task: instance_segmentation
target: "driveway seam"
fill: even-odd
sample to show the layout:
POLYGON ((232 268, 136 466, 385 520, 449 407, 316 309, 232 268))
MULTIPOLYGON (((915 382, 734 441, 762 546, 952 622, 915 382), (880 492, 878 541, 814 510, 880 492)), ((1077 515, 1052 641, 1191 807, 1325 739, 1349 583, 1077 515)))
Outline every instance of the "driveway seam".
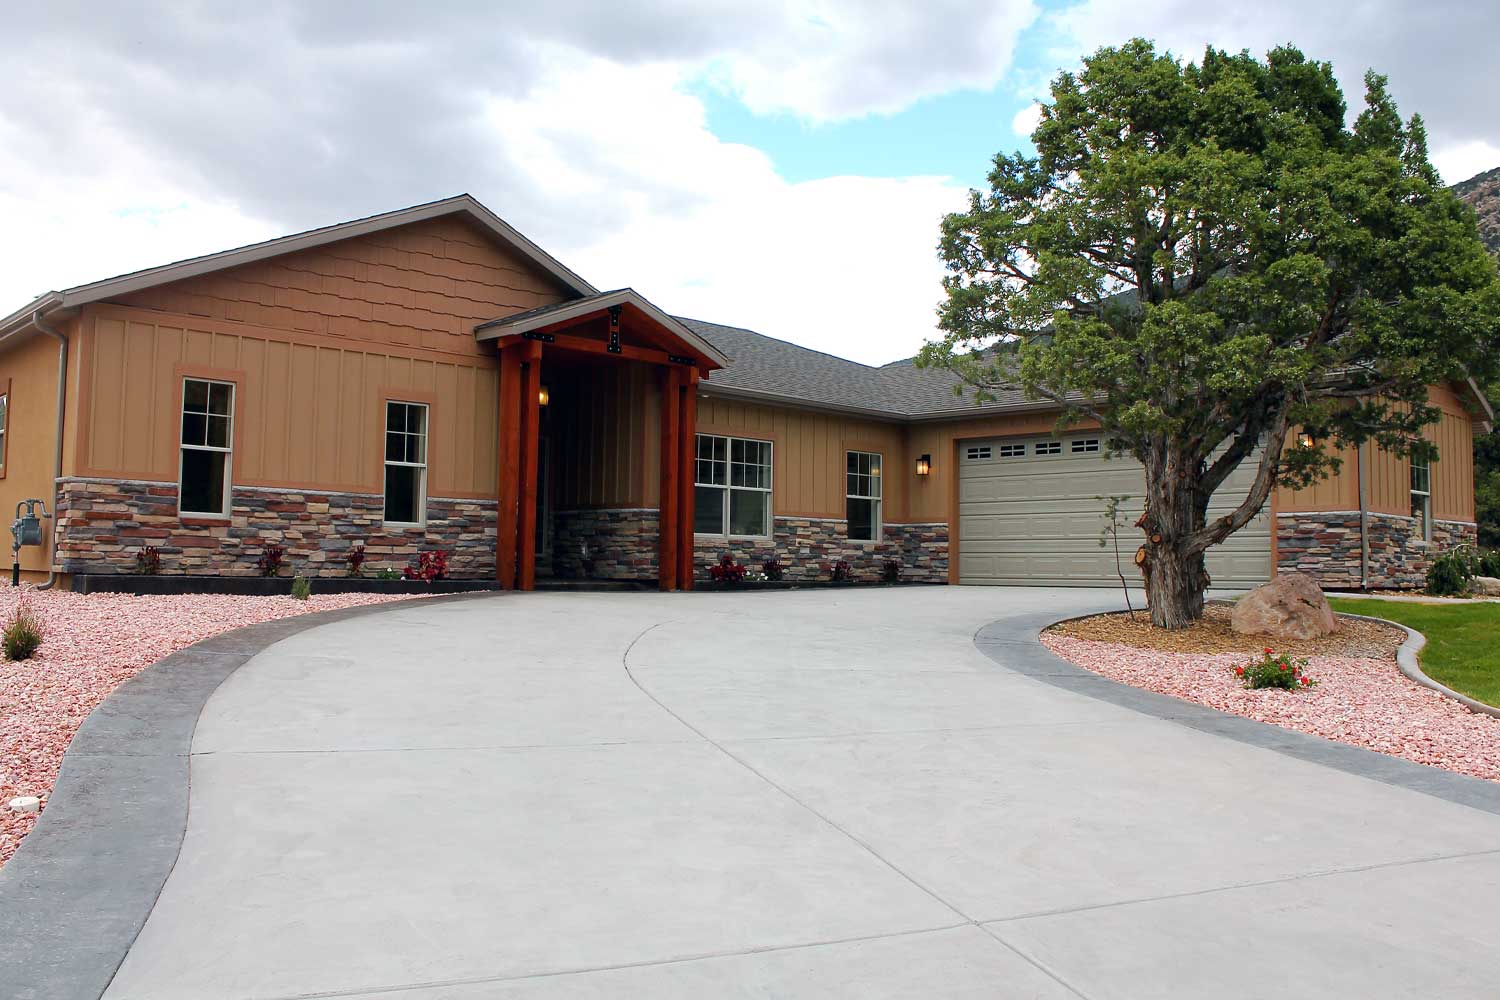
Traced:
POLYGON ((1086 994, 1059 974, 988 930, 983 924, 885 857, 864 840, 797 796, 701 730, 675 711, 643 685, 631 670, 629 656, 636 644, 649 633, 675 621, 669 620, 652 624, 636 636, 622 653, 621 662, 626 675, 639 691, 666 713, 734 763, 856 845, 881 864, 917 889, 993 939, 1082 1000, 1089 1000, 1086 994))

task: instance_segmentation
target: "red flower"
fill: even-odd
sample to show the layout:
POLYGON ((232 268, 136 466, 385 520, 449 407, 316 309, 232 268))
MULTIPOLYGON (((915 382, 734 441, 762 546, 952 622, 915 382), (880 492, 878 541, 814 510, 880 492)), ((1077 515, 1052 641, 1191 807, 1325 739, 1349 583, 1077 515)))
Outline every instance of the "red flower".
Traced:
POLYGON ((1287 664, 1281 663, 1278 668, 1283 672, 1287 671, 1289 669, 1287 664))
POLYGON ((1243 676, 1245 672, 1245 667, 1236 667, 1235 670, 1236 676, 1243 676))
POLYGON ((1308 685, 1311 681, 1306 676, 1300 678, 1301 683, 1304 685, 1308 685))
POLYGON ((1263 650, 1265 655, 1273 655, 1273 649, 1268 647, 1263 650))

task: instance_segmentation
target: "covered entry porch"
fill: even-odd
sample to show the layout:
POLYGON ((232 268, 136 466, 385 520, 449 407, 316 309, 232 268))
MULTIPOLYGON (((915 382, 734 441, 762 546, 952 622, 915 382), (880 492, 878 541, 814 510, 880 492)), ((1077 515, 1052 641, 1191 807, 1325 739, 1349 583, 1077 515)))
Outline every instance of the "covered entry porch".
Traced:
MULTIPOLYGON (((632 290, 622 289, 525 312, 479 326, 476 337, 496 344, 500 356, 499 463, 496 570, 502 588, 532 590, 539 575, 592 576, 599 543, 590 540, 614 518, 637 514, 637 538, 655 527, 655 577, 660 590, 690 589, 693 575, 693 473, 698 382, 728 361, 710 344, 632 290)), ((647 560, 635 559, 635 568, 649 567, 647 560)), ((612 567, 612 576, 631 570, 612 567)))

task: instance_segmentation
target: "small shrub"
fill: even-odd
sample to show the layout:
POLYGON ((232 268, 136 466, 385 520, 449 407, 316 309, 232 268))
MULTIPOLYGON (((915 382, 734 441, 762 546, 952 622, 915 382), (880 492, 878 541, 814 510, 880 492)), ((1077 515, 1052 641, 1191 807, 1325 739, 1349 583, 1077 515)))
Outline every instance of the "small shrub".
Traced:
POLYGON ((901 579, 903 564, 899 559, 892 558, 888 558, 883 561, 881 569, 881 578, 883 582, 890 583, 896 583, 901 579))
POLYGON ((710 566, 709 573, 712 582, 723 584, 738 584, 745 581, 747 573, 746 567, 736 563, 732 555, 724 554, 716 565, 710 566))
POLYGON ((1277 688, 1291 690, 1314 687, 1318 683, 1305 673, 1308 660, 1292 661, 1287 654, 1276 655, 1271 648, 1265 648, 1261 658, 1235 669, 1235 673, 1247 689, 1277 688))
POLYGON ((835 583, 850 582, 853 577, 853 570, 851 564, 844 560, 839 560, 830 566, 830 581, 835 583))
POLYGON ((22 661, 32 658, 42 643, 44 636, 44 629, 41 621, 31 606, 24 593, 16 607, 0 638, 0 645, 7 660, 22 661))
POLYGON ((284 563, 285 549, 279 544, 272 543, 266 545, 256 564, 262 577, 274 577, 278 575, 284 563))
POLYGON ((1470 592, 1478 561, 1472 550, 1464 545, 1445 552, 1433 559, 1428 571, 1426 589, 1429 594, 1440 596, 1464 596, 1470 592))
POLYGON ((1500 550, 1486 550, 1478 556, 1478 575, 1482 575, 1487 577, 1500 578, 1500 550))
POLYGON ((419 552, 416 564, 408 565, 403 572, 407 580, 418 580, 429 583, 446 578, 449 553, 445 550, 432 550, 419 552))
POLYGON ((147 545, 136 556, 136 571, 138 575, 154 576, 160 573, 161 564, 159 548, 147 545))
POLYGON ((380 580, 391 581, 402 579, 402 572, 392 567, 382 567, 376 573, 376 578, 380 580))
POLYGON ((364 545, 360 543, 350 548, 345 558, 349 576, 357 578, 363 575, 363 565, 367 557, 364 545))
POLYGON ((305 577, 298 575, 293 581, 291 591, 291 596, 295 599, 304 601, 309 599, 311 595, 311 585, 309 580, 305 577))
POLYGON ((765 560, 762 565, 762 571, 767 581, 779 581, 783 579, 784 573, 784 569, 779 561, 779 559, 773 556, 765 560))

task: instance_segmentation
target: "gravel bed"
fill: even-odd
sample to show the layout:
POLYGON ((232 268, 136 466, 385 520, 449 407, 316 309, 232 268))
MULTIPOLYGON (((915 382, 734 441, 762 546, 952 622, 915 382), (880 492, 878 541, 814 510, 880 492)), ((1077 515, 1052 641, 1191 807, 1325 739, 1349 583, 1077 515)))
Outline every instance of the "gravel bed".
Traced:
MULTIPOLYGON (((1233 673, 1251 658, 1246 652, 1171 652, 1115 642, 1098 641, 1047 631, 1040 639, 1049 650, 1070 662, 1115 681, 1283 727, 1488 780, 1500 781, 1500 718, 1472 712, 1459 703, 1406 678, 1389 657, 1310 655, 1307 672, 1318 684, 1300 691, 1246 690, 1233 673)), ((1280 643, 1264 642, 1281 652, 1280 643)))
POLYGON ((323 611, 411 598, 369 594, 316 595, 303 602, 285 596, 253 597, 218 595, 148 596, 102 593, 90 595, 0 587, 0 625, 9 621, 22 594, 45 624, 45 641, 34 658, 20 662, 0 661, 0 866, 6 862, 35 824, 37 815, 13 812, 7 804, 17 796, 40 796, 44 803, 55 782, 63 754, 82 721, 115 688, 147 666, 174 651, 228 630, 259 622, 323 611))
POLYGON ((1262 636, 1244 635, 1233 631, 1230 623, 1231 605, 1212 603, 1206 606, 1203 620, 1188 628, 1179 630, 1160 629, 1151 625, 1146 613, 1138 610, 1133 618, 1124 613, 1103 614, 1060 624, 1048 630, 1048 635, 1059 635, 1169 652, 1239 652, 1257 654, 1267 645, 1297 657, 1320 655, 1376 658, 1394 660, 1396 650, 1406 639, 1406 631, 1389 625, 1341 617, 1339 631, 1330 636, 1308 639, 1277 639, 1274 643, 1262 636))

